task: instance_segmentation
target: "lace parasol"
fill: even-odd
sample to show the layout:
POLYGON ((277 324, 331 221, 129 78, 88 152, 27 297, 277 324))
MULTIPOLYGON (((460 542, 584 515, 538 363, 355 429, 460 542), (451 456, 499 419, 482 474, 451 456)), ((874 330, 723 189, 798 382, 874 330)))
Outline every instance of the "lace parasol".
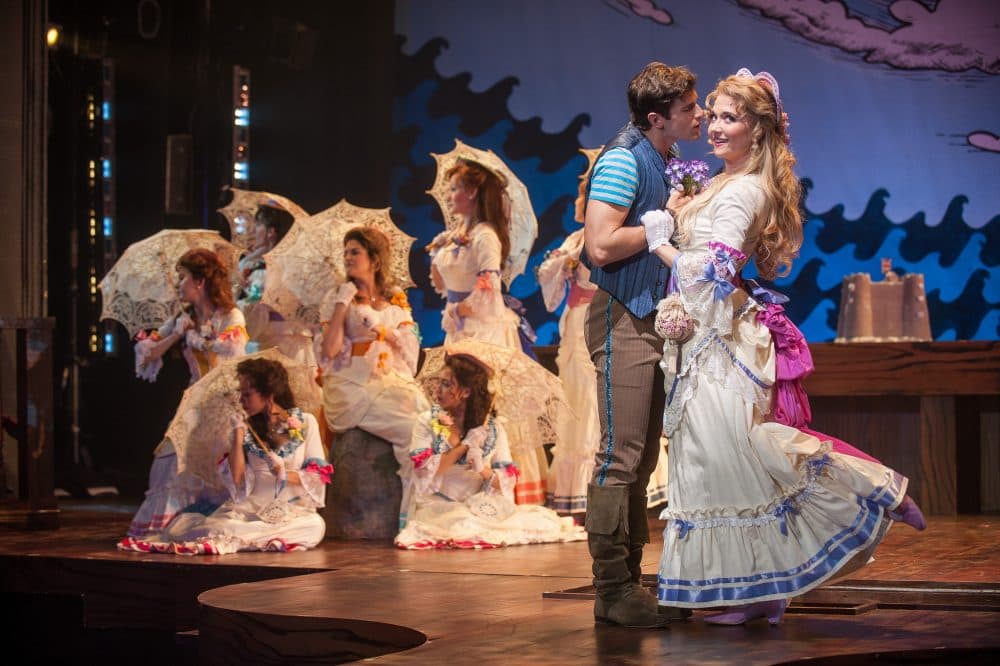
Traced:
POLYGON ((286 318, 313 324, 319 322, 319 305, 330 288, 346 279, 343 267, 343 235, 350 229, 357 226, 372 226, 385 233, 389 240, 392 255, 389 272, 396 285, 402 288, 414 286, 409 270, 410 248, 415 238, 406 234, 393 223, 388 209, 372 209, 355 206, 343 199, 333 206, 315 215, 297 219, 287 234, 264 258, 267 266, 262 302, 286 318))
POLYGON ((538 234, 538 225, 527 188, 513 172, 492 150, 484 151, 467 145, 456 138, 454 149, 444 154, 431 153, 438 164, 434 184, 427 192, 437 201, 449 229, 454 228, 460 221, 449 213, 449 183, 444 174, 460 159, 470 160, 478 163, 497 174, 507 183, 507 190, 510 200, 510 233, 511 249, 507 262, 501 272, 504 283, 509 287, 513 280, 525 270, 531 249, 538 234))
POLYGON ((286 197, 262 191, 255 191, 230 188, 234 198, 225 207, 217 209, 226 219, 229 224, 233 244, 242 251, 248 250, 252 245, 254 231, 253 222, 257 209, 260 205, 269 202, 283 208, 295 218, 305 217, 309 214, 297 204, 286 197))
POLYGON ((177 261, 188 250, 200 248, 213 250, 230 272, 235 277, 239 250, 215 231, 196 229, 165 229, 128 247, 100 282, 102 297, 101 319, 112 319, 122 323, 132 338, 142 330, 156 328, 180 312, 181 305, 178 288, 177 261))
POLYGON ((232 441, 232 414, 243 414, 238 399, 239 385, 236 368, 241 361, 252 358, 263 358, 281 362, 288 371, 290 387, 297 406, 305 412, 317 414, 321 407, 321 392, 315 381, 315 370, 304 364, 291 360, 274 347, 258 353, 225 360, 185 390, 177 410, 163 438, 170 440, 177 455, 178 472, 189 471, 211 486, 218 486, 217 463, 228 450, 232 441))

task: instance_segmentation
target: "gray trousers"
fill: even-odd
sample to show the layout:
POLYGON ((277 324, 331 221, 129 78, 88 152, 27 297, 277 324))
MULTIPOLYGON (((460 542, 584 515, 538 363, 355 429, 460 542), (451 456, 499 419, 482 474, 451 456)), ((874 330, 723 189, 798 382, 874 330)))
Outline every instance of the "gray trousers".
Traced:
POLYGON ((592 483, 599 486, 629 485, 629 496, 645 495, 648 480, 657 463, 665 402, 664 375, 658 365, 663 351, 663 341, 654 331, 655 312, 642 319, 636 318, 619 302, 599 288, 588 308, 585 334, 586 344, 595 367, 601 430, 601 442, 598 448, 592 483))

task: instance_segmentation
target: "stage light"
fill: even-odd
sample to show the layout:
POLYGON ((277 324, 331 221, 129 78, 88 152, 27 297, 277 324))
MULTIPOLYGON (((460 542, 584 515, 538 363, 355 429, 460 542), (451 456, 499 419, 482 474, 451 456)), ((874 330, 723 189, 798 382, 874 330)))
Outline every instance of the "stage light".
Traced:
POLYGON ((238 162, 240 161, 234 163, 234 171, 233 173, 234 181, 239 181, 243 184, 249 181, 249 165, 245 162, 238 162))
POLYGON ((106 180, 111 179, 111 160, 106 158, 102 159, 102 177, 106 180))
POLYGON ((49 48, 56 48, 61 40, 62 32, 61 26, 53 24, 48 27, 46 34, 46 42, 49 48))
POLYGON ((233 67, 231 97, 233 109, 232 145, 233 176, 234 184, 246 187, 249 183, 249 167, 250 153, 249 149, 250 105, 250 71, 237 65, 233 67))
POLYGON ((102 119, 106 122, 110 121, 111 117, 111 103, 108 101, 103 101, 102 104, 102 119))
POLYGON ((247 219, 242 215, 237 215, 234 220, 234 224, 237 234, 241 235, 247 232, 247 219))
POLYGON ((116 350, 116 339, 115 335, 111 332, 105 332, 104 337, 104 352, 107 354, 113 354, 116 350))
POLYGON ((103 219, 103 224, 102 231, 105 238, 113 236, 113 223, 111 217, 105 216, 103 219))

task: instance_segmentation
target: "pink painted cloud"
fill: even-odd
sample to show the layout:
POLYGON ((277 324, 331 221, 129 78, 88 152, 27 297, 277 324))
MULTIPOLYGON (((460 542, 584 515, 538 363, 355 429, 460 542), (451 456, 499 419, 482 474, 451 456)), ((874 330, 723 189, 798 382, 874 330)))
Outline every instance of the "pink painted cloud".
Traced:
POLYGON ((671 25, 673 21, 672 15, 664 9, 659 7, 651 0, 619 0, 620 3, 628 8, 637 15, 651 20, 662 25, 671 25))
POLYGON ((940 0, 933 11, 914 0, 896 0, 889 5, 890 14, 905 25, 890 31, 869 26, 849 16, 843 2, 816 0, 737 0, 739 5, 756 9, 764 16, 779 21, 787 28, 811 41, 836 47, 848 52, 865 54, 865 61, 886 64, 899 69, 929 69, 955 72, 977 69, 989 74, 1000 74, 1000 3, 995 0, 940 0))
POLYGON ((993 152, 1000 152, 1000 137, 985 131, 976 131, 967 135, 967 142, 971 145, 982 150, 993 152))

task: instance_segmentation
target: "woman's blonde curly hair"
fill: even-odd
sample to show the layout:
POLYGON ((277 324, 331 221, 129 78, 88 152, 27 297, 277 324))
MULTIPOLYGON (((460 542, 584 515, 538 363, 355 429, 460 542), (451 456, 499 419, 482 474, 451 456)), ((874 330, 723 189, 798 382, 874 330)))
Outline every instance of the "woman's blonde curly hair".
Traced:
POLYGON ((801 185, 793 170, 796 160, 786 142, 786 119, 782 116, 778 103, 768 86, 752 78, 734 75, 723 79, 706 98, 706 106, 710 108, 720 94, 730 97, 748 124, 756 149, 752 149, 749 160, 741 172, 729 174, 723 173, 714 177, 710 186, 697 196, 678 216, 678 227, 682 239, 686 238, 695 217, 730 180, 749 173, 758 175, 765 194, 764 203, 746 236, 755 243, 753 253, 758 272, 765 280, 787 275, 803 241, 803 222, 800 208, 801 196, 801 185))

